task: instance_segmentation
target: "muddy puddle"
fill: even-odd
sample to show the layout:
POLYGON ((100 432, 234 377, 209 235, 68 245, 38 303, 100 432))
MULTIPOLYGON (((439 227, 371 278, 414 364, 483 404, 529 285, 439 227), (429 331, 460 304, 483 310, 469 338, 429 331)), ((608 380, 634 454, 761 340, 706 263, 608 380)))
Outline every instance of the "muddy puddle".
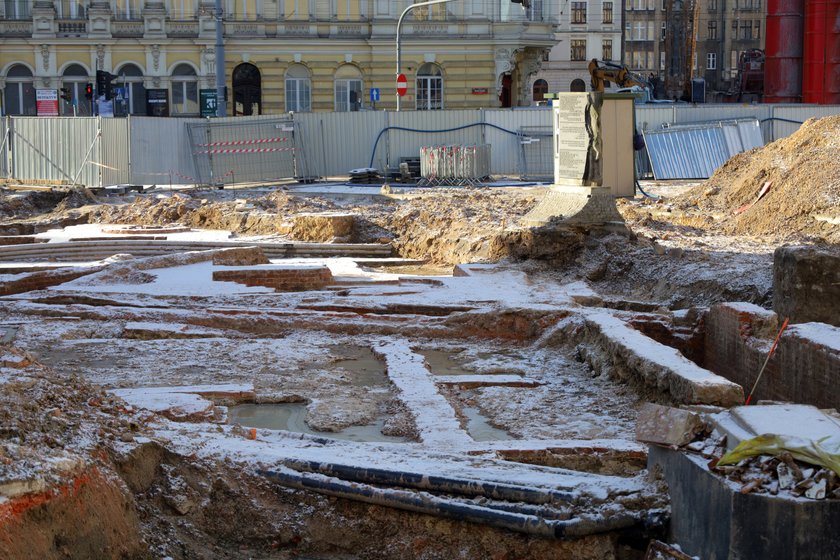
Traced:
POLYGON ((338 346, 334 345, 327 348, 334 357, 328 368, 339 368, 345 372, 346 379, 351 385, 363 387, 384 386, 389 383, 384 362, 374 354, 370 347, 362 346, 338 346))
MULTIPOLYGON (((491 370, 482 368, 482 372, 469 368, 456 358, 459 352, 448 350, 414 348, 413 351, 423 356, 427 368, 433 375, 448 376, 471 375, 521 375, 522 373, 513 369, 498 367, 491 370)), ((487 353, 482 353, 477 356, 481 359, 486 359, 493 356, 493 354, 487 353)))
POLYGON ((402 443, 408 441, 404 438, 384 435, 382 431, 384 424, 384 419, 380 418, 373 424, 362 426, 351 426, 337 432, 329 432, 314 430, 306 424, 307 405, 303 403, 269 403, 264 404, 244 404, 228 407, 228 424, 239 424, 245 427, 277 430, 281 430, 337 439, 360 442, 389 442, 402 443))
POLYGON ((469 435, 476 441, 487 441, 510 440, 514 438, 504 430, 495 427, 490 424, 488 420, 480 411, 477 407, 464 406, 461 410, 467 421, 466 428, 469 435))

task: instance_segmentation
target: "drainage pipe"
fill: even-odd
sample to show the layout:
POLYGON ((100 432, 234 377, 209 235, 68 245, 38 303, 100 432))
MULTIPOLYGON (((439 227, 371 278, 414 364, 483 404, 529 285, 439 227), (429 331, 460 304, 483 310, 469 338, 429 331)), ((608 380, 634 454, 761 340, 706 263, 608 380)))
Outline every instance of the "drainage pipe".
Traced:
POLYGON ((533 504, 548 504, 552 503, 571 504, 578 503, 585 499, 579 492, 562 492, 554 489, 542 490, 499 483, 441 476, 431 476, 423 474, 353 466, 308 461, 288 460, 283 463, 293 469, 365 483, 397 486, 464 495, 473 497, 478 496, 501 500, 508 500, 533 504))
POLYGON ((607 517, 601 515, 590 515, 567 520, 548 520, 536 516, 502 511, 486 507, 444 499, 425 492, 377 488, 366 484, 354 483, 314 473, 301 473, 281 466, 271 470, 259 470, 257 473, 282 486, 408 511, 475 523, 543 537, 563 539, 632 528, 643 523, 642 514, 625 512, 607 517))

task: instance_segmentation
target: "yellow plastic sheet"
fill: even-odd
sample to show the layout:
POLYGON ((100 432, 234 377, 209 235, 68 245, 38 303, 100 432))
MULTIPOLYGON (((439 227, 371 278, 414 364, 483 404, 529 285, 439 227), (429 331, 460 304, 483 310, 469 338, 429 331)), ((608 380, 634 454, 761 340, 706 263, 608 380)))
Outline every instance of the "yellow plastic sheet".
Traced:
POLYGON ((813 440, 795 437, 764 434, 751 439, 743 441, 719 460, 717 464, 734 464, 746 458, 761 455, 776 456, 788 451, 795 459, 811 464, 825 467, 840 475, 840 438, 833 436, 827 436, 818 440, 813 440))

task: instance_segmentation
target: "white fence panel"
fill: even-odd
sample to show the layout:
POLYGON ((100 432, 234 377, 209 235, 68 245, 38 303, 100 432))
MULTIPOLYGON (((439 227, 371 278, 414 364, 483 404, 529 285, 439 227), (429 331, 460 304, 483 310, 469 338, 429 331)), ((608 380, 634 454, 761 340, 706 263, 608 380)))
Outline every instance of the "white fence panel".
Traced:
POLYGON ((97 118, 72 118, 16 117, 12 119, 13 136, 12 141, 12 172, 15 178, 24 181, 51 181, 69 183, 75 182, 91 186, 99 186, 99 175, 100 167, 94 164, 98 155, 97 118))
POLYGON ((772 136, 771 140, 782 138, 790 135, 797 131, 803 122, 810 118, 836 115, 840 114, 840 105, 826 105, 822 106, 814 105, 776 105, 774 108, 772 126, 772 136))
MULTIPOLYGON (((350 170, 369 166, 374 143, 378 134, 387 126, 388 114, 383 111, 375 112, 364 112, 320 113, 299 113, 294 115, 294 121, 298 123, 310 168, 314 174, 321 177, 346 176, 350 170)), ((385 161, 374 161, 373 166, 384 169, 385 161)), ((385 154, 383 149, 379 154, 385 154)), ((379 142, 384 144, 384 139, 379 142)))
POLYGON ((199 119, 188 119, 145 117, 130 117, 131 182, 135 184, 169 185, 170 181, 176 184, 187 184, 194 183, 197 176, 184 122, 193 121, 198 123, 199 119))
POLYGON ((129 124, 127 119, 106 118, 101 120, 101 129, 102 135, 99 147, 98 161, 93 164, 98 164, 103 186, 125 184, 130 181, 130 174, 129 165, 130 159, 129 124))
POLYGON ((757 118, 761 126, 763 138, 766 142, 770 141, 772 134, 772 125, 770 119, 773 109, 773 105, 759 104, 725 104, 703 105, 687 105, 675 104, 676 123, 683 124, 697 122, 708 122, 746 118, 757 118))
POLYGON ((675 122, 674 109, 673 105, 661 104, 652 104, 648 105, 636 105, 635 110, 635 114, 636 126, 639 132, 656 130, 661 129, 663 124, 671 124, 675 122))
MULTIPOLYGON (((491 173, 497 175, 517 176, 523 174, 520 138, 514 134, 523 128, 545 127, 550 130, 552 126, 551 109, 547 108, 517 109, 501 109, 485 110, 485 122, 494 126, 487 126, 485 134, 486 142, 492 145, 492 156, 491 173)), ((553 160, 546 165, 553 166, 553 160)), ((530 170, 531 173, 538 170, 530 170)), ((553 176, 553 172, 548 175, 553 176)))
POLYGON ((482 143, 482 126, 473 126, 458 130, 450 130, 482 122, 480 110, 452 110, 450 111, 405 111, 389 113, 389 126, 411 130, 389 130, 380 141, 374 157, 375 166, 379 167, 379 162, 387 163, 391 170, 398 170, 401 157, 420 158, 420 147, 438 145, 476 145, 482 143))

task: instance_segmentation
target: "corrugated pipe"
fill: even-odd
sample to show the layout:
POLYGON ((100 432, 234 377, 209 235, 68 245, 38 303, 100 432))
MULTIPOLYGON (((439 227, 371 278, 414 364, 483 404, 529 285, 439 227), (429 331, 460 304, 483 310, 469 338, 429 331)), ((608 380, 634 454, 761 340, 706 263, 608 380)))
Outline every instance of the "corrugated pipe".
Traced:
POLYGON ((440 498, 426 492, 379 488, 365 484, 349 482, 315 473, 301 473, 281 466, 271 470, 258 470, 259 474, 283 486, 398 509, 486 525, 522 533, 559 539, 580 537, 588 535, 627 529, 644 523, 642 513, 626 512, 607 517, 600 515, 590 515, 567 520, 544 519, 536 516, 511 512, 440 498))

